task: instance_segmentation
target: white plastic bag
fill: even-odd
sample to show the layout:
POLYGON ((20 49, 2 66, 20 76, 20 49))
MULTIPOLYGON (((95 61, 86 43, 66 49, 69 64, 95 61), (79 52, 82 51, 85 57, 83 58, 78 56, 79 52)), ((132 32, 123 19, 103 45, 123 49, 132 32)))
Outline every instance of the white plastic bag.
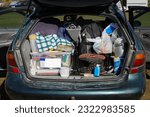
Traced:
POLYGON ((110 38, 105 38, 103 39, 99 42, 94 43, 93 48, 97 54, 101 54, 101 53, 105 54, 112 53, 112 40, 111 42, 110 38))
POLYGON ((118 34, 118 28, 114 30, 110 38, 112 42, 113 43, 114 43, 116 39, 117 39, 119 35, 118 34))
POLYGON ((102 34, 102 38, 112 38, 109 36, 113 34, 111 33, 115 32, 113 31, 118 28, 118 25, 115 23, 111 23, 103 30, 102 34))

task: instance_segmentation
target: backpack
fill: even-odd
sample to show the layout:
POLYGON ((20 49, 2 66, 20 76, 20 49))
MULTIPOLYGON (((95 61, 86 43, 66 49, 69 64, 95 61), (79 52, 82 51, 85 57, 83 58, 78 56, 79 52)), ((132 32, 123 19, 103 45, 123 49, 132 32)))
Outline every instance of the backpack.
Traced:
POLYGON ((102 33, 102 29, 97 23, 93 22, 89 24, 88 24, 84 26, 83 25, 82 32, 83 33, 85 33, 87 39, 88 38, 93 38, 100 37, 102 33))
POLYGON ((87 40, 88 38, 93 39, 97 37, 100 37, 102 33, 102 29, 101 28, 97 23, 93 22, 89 24, 83 26, 81 32, 81 43, 79 45, 79 52, 80 54, 87 53, 95 53, 95 51, 93 49, 93 42, 88 42, 87 40))

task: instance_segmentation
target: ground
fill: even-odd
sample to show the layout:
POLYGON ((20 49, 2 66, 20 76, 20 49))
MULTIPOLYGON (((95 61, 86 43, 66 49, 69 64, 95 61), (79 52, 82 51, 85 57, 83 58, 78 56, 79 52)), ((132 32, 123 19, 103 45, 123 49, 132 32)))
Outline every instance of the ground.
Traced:
POLYGON ((145 93, 141 99, 144 100, 150 100, 150 79, 147 79, 146 84, 146 89, 145 93))

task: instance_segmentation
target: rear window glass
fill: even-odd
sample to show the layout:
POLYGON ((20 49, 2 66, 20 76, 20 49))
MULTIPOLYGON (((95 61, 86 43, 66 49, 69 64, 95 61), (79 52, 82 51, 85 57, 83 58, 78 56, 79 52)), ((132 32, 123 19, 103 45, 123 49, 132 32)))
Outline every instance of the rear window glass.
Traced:
MULTIPOLYGON (((105 20, 105 17, 101 16, 89 15, 79 15, 78 14, 77 19, 81 17, 84 19, 91 19, 95 21, 104 20, 105 20)), ((61 21, 65 20, 64 19, 64 15, 60 16, 54 16, 54 17, 59 19, 61 21)))

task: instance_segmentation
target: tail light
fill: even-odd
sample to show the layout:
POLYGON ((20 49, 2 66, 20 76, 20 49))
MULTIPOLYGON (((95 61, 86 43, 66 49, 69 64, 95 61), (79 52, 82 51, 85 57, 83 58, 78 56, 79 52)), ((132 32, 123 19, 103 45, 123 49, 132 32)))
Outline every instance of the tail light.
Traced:
POLYGON ((135 55, 135 59, 132 66, 131 70, 131 74, 134 74, 138 72, 140 67, 144 67, 143 66, 145 63, 145 53, 144 52, 142 53, 138 53, 135 55))
POLYGON ((20 72, 15 60, 14 52, 10 51, 8 51, 7 56, 8 66, 9 64, 11 72, 16 73, 16 74, 20 73, 20 72))

